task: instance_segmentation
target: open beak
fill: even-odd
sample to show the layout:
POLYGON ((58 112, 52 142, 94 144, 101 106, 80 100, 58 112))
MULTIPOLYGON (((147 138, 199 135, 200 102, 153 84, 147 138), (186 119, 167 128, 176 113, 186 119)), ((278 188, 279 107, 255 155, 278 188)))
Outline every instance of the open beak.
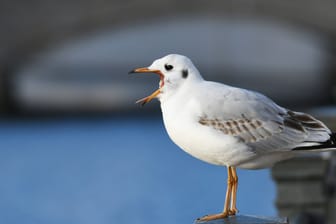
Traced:
POLYGON ((144 67, 142 68, 138 68, 133 70, 129 72, 129 74, 136 73, 154 73, 159 75, 160 79, 160 87, 150 95, 146 97, 136 101, 136 103, 141 103, 142 106, 149 102, 156 97, 161 93, 161 88, 163 87, 164 83, 164 76, 160 70, 155 70, 144 67))

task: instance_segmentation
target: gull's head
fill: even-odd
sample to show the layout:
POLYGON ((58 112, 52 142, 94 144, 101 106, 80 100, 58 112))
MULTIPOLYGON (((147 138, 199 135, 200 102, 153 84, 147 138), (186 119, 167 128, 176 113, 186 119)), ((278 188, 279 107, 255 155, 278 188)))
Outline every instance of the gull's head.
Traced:
POLYGON ((197 69, 193 64, 190 59, 185 56, 176 54, 170 54, 154 61, 150 66, 134 69, 129 73, 154 73, 160 76, 159 88, 149 96, 137 101, 137 103, 142 103, 142 106, 156 97, 160 99, 162 95, 172 93, 177 91, 183 86, 187 83, 191 83, 196 81, 203 80, 197 69))

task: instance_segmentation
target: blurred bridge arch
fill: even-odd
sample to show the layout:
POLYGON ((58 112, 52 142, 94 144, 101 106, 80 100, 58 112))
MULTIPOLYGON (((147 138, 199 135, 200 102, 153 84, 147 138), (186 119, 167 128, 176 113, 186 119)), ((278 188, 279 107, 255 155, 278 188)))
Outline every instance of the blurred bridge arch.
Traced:
POLYGON ((171 1, 167 0, 157 1, 148 0, 138 1, 133 0, 115 1, 105 1, 101 0, 95 1, 82 0, 62 1, 47 1, 37 0, 29 3, 24 3, 16 0, 12 1, 3 1, 0 8, 1 26, 3 31, 0 37, 0 83, 2 87, 0 92, 1 102, 6 101, 6 84, 9 78, 20 67, 28 63, 38 54, 68 41, 86 36, 98 31, 117 29, 149 23, 155 20, 169 20, 177 16, 186 17, 197 15, 212 18, 224 16, 228 18, 255 18, 288 24, 292 27, 303 31, 318 33, 326 39, 326 50, 330 55, 330 62, 333 67, 335 63, 336 41, 336 15, 333 11, 336 7, 336 2, 330 1, 273 1, 262 0, 246 1, 210 1, 205 4, 201 1, 171 1))

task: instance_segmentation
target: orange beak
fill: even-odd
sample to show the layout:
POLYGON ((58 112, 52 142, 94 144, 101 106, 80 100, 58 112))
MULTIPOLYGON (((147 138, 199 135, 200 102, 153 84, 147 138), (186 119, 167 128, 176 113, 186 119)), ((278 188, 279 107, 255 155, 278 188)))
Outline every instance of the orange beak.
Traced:
POLYGON ((142 68, 138 68, 133 70, 129 72, 129 74, 134 73, 154 73, 159 75, 160 79, 160 88, 155 91, 150 95, 146 97, 136 101, 136 103, 141 103, 142 106, 149 102, 156 97, 161 93, 161 88, 163 87, 164 83, 164 76, 161 72, 160 70, 154 70, 144 67, 142 68))

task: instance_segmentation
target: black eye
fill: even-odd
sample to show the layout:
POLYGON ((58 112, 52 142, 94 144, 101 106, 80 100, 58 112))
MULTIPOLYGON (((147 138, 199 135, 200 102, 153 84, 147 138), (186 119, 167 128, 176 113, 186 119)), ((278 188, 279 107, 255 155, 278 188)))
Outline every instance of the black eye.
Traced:
POLYGON ((165 68, 168 72, 169 71, 173 69, 173 66, 168 64, 165 64, 165 68))

